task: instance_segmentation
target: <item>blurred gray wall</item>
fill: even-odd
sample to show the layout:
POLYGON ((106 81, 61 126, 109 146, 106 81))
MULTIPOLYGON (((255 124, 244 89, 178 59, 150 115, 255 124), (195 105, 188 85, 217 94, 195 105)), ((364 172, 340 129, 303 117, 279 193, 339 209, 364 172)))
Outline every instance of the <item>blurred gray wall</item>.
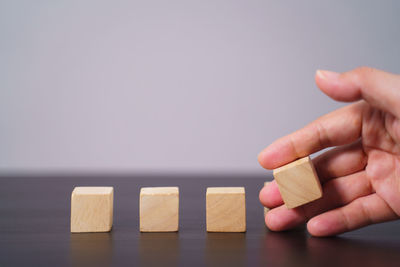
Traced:
POLYGON ((343 71, 362 65, 372 66, 393 72, 400 72, 400 1, 113 1, 50 1, 0 1, 0 172, 115 171, 120 172, 150 171, 163 172, 263 172, 256 159, 258 152, 275 139, 301 127, 310 121, 342 105, 330 100, 317 89, 314 82, 314 71, 319 68, 343 71))

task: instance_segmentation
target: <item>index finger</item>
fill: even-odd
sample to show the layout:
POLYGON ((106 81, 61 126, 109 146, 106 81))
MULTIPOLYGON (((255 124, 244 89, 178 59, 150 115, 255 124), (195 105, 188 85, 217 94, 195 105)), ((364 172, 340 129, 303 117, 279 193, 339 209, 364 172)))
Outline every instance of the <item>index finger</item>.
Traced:
POLYGON ((262 151, 258 156, 259 163, 266 169, 274 169, 291 162, 299 158, 307 156, 313 153, 328 147, 348 144, 354 142, 361 136, 362 120, 362 111, 366 103, 361 101, 342 108, 323 116, 299 130, 293 133, 279 139, 274 142, 262 151))

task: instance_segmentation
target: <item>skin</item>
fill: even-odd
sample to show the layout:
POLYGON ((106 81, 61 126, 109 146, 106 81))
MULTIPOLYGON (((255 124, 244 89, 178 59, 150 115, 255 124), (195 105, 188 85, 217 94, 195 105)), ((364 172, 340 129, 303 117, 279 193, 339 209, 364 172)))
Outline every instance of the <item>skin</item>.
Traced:
POLYGON ((322 184, 324 195, 318 200, 294 209, 287 209, 284 205, 275 180, 260 191, 259 197, 262 204, 271 209, 266 216, 265 221, 268 228, 274 231, 288 230, 306 222, 308 231, 314 236, 331 236, 373 224, 398 219, 400 215, 400 76, 367 67, 362 67, 341 74, 329 71, 317 71, 315 76, 316 84, 323 92, 334 100, 353 103, 317 119, 303 128, 277 140, 262 151, 258 157, 259 162, 265 169, 273 169, 328 147, 335 147, 312 159, 322 184))

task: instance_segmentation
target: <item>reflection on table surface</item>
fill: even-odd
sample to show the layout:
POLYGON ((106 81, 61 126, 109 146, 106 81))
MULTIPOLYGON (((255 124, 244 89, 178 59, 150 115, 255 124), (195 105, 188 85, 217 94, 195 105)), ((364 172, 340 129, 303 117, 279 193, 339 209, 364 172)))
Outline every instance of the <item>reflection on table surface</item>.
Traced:
POLYGON ((237 266, 235 265, 244 266, 246 263, 246 233, 206 233, 205 256, 205 263, 209 266, 237 266))
POLYGON ((329 237, 325 238, 313 237, 307 234, 306 230, 296 230, 298 231, 278 232, 267 232, 262 239, 260 258, 262 263, 272 264, 272 266, 347 266, 350 264, 357 264, 357 266, 399 266, 400 252, 399 242, 396 243, 363 241, 351 238, 343 237, 329 237))
POLYGON ((160 263, 167 264, 173 266, 177 266, 179 262, 179 253, 180 249, 179 242, 179 234, 175 232, 170 233, 140 233, 138 237, 139 243, 139 252, 140 262, 141 266, 151 266, 160 265, 160 263))
POLYGON ((266 229, 263 219, 263 209, 258 200, 258 193, 266 177, 241 178, 205 176, 194 179, 174 177, 139 177, 135 178, 113 177, 27 178, 3 178, 0 190, 0 266, 155 266, 241 266, 245 265, 254 266, 347 266, 354 263, 365 266, 400 266, 400 220, 372 226, 333 238, 316 238, 309 236, 305 228, 284 232, 272 232, 266 229), (75 185, 115 186, 115 209, 113 230, 109 233, 90 233, 70 234, 70 194, 75 185), (180 187, 180 228, 178 233, 140 233, 138 217, 139 211, 139 189, 144 186, 167 185, 176 185, 180 187), (208 186, 246 186, 247 233, 206 233, 205 192, 208 186))
MULTIPOLYGON (((210 266, 242 266, 248 264, 266 264, 270 266, 344 266, 355 262, 359 265, 366 266, 397 266, 400 258, 399 244, 363 241, 343 237, 317 238, 309 236, 305 230, 298 230, 278 233, 266 230, 264 235, 261 235, 257 238, 253 235, 248 236, 244 233, 205 233, 201 235, 205 238, 191 238, 179 233, 141 233, 137 236, 137 240, 131 240, 132 245, 125 248, 134 250, 136 245, 138 246, 138 259, 133 252, 121 253, 122 257, 116 262, 113 245, 112 233, 78 234, 71 234, 70 244, 71 252, 71 264, 81 266, 109 266, 114 262, 138 263, 142 266, 174 266, 191 263, 210 266), (253 242, 255 237, 259 242, 253 242)), ((121 247, 115 246, 120 251, 121 247)))
POLYGON ((113 247, 112 242, 112 233, 76 233, 71 235, 70 240, 70 250, 71 262, 72 266, 106 266, 111 264, 112 262, 113 247))

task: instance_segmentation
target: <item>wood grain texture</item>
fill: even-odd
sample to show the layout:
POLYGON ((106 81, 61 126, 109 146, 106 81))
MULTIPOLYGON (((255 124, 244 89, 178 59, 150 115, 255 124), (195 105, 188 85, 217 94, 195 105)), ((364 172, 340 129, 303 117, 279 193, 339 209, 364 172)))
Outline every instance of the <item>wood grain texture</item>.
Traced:
POLYGON ((113 205, 114 191, 113 187, 75 187, 71 196, 71 233, 96 232, 107 232, 111 231, 113 220, 113 205))
POLYGON ((320 182, 310 157, 305 157, 276 169, 272 172, 277 183, 284 202, 287 208, 291 209, 305 204, 315 200, 321 198, 323 193, 320 182))
POLYGON ((141 188, 139 205, 140 209, 140 232, 174 232, 178 231, 179 225, 179 187, 148 187, 146 188, 141 188))
POLYGON ((207 188, 206 197, 206 216, 207 232, 246 232, 246 216, 245 193, 244 187, 211 187, 207 188))

